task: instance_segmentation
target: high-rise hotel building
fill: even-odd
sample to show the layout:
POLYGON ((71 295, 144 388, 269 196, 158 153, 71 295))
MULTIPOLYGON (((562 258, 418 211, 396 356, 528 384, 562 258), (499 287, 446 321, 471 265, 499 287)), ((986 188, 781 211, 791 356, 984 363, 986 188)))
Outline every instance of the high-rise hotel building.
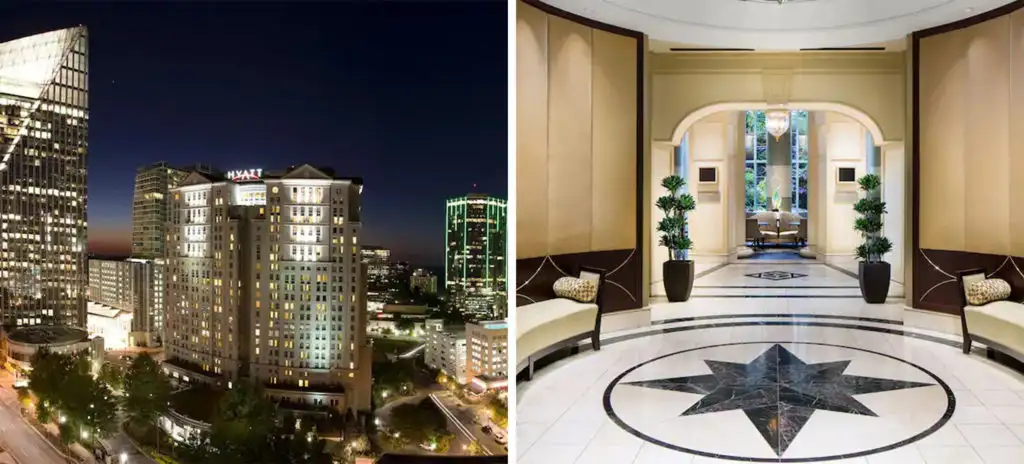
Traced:
POLYGON ((446 288, 456 308, 478 320, 505 319, 507 310, 506 267, 506 256, 507 208, 506 201, 483 194, 470 194, 464 197, 447 200, 446 256, 445 271, 446 288))
POLYGON ((362 180, 335 177, 332 171, 303 164, 276 174, 255 169, 228 172, 225 177, 193 172, 171 192, 171 217, 167 232, 167 279, 165 329, 165 367, 181 378, 229 386, 242 377, 264 385, 268 395, 278 401, 344 410, 368 411, 370 407, 370 365, 373 357, 365 337, 366 318, 365 301, 366 269, 361 262, 360 244, 362 180))
POLYGON ((86 327, 86 280, 87 202, 86 161, 88 149, 88 53, 86 28, 80 26, 35 35, 0 44, 0 324, 9 326, 52 325, 86 327))

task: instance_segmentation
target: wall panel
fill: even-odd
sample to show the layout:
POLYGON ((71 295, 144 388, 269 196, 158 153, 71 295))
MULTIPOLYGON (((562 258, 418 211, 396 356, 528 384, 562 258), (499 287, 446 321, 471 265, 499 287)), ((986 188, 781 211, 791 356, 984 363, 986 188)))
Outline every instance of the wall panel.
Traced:
POLYGON ((562 18, 549 16, 548 93, 549 97, 548 112, 548 254, 565 254, 591 251, 592 219, 591 197, 593 192, 592 171, 593 104, 592 99, 592 39, 591 28, 562 18))
POLYGON ((643 35, 602 25, 559 11, 541 3, 529 1, 517 4, 517 265, 518 269, 517 298, 519 305, 552 297, 550 283, 564 273, 574 274, 580 265, 598 266, 612 272, 604 294, 610 302, 607 311, 639 307, 642 301, 638 199, 640 195, 637 174, 641 154, 639 102, 643 91, 640 80, 643 44, 643 35))
POLYGON ((542 256, 547 254, 548 206, 548 155, 547 140, 548 136, 547 33, 547 15, 531 6, 519 9, 517 21, 517 146, 516 180, 517 184, 517 234, 516 252, 522 256, 542 256))
POLYGON ((1024 12, 1019 11, 1011 15, 1009 24, 1011 49, 1010 62, 1010 96, 1009 100, 1010 115, 1008 131, 1011 136, 1009 140, 1008 173, 1022 173, 1014 175, 1009 183, 1009 198, 1013 200, 1008 204, 1009 226, 1009 254, 1013 256, 1024 256, 1024 137, 1019 136, 1024 133, 1024 12))
POLYGON ((964 21, 915 33, 912 39, 914 110, 914 151, 915 226, 913 303, 916 307, 958 314, 960 310, 956 284, 949 278, 958 271, 979 267, 1011 282, 1015 299, 1024 294, 1024 273, 1020 264, 1024 255, 1024 145, 1020 136, 1024 131, 1024 40, 1024 2, 1016 2, 964 21))
POLYGON ((623 156, 635 152, 637 145, 636 116, 638 110, 635 92, 625 92, 621 89, 635 89, 638 85, 636 72, 622 72, 635 69, 636 58, 636 39, 598 30, 593 31, 593 108, 592 223, 591 250, 614 250, 634 247, 637 240, 635 223, 632 219, 638 214, 635 194, 637 190, 636 179, 636 159, 632 156, 623 156))

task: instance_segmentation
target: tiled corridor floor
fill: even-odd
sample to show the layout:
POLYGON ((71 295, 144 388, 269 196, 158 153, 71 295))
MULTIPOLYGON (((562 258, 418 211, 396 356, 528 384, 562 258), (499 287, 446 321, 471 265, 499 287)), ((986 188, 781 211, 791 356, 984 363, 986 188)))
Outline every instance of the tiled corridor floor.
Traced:
MULTIPOLYGON (((517 435, 519 464, 622 463, 830 462, 854 464, 1015 464, 1024 462, 1024 375, 986 359, 982 349, 966 356, 960 351, 959 336, 903 326, 903 304, 868 305, 858 298, 780 298, 703 297, 676 304, 661 303, 651 309, 651 326, 603 335, 602 351, 588 351, 559 361, 537 372, 533 381, 518 384, 517 435)), ((813 283, 846 285, 843 274, 830 268, 799 270, 752 265, 749 269, 727 271, 740 274, 775 270, 814 275, 813 283)), ((765 287, 793 280, 757 279, 765 287)))

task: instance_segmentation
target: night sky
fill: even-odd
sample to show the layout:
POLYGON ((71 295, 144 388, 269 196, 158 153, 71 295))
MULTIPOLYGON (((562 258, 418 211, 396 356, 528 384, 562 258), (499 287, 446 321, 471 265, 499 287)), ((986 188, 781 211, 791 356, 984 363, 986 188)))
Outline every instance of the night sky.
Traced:
POLYGON ((445 199, 475 191, 507 198, 507 27, 506 2, 340 4, 334 3, 99 3, 54 3, 0 1, 0 41, 80 24, 90 28, 89 250, 98 254, 128 253, 130 246, 130 215, 135 168, 162 160, 181 165, 205 161, 220 169, 259 168, 274 170, 301 163, 334 167, 339 175, 365 178, 363 243, 390 247, 397 258, 429 266, 443 261, 445 199))

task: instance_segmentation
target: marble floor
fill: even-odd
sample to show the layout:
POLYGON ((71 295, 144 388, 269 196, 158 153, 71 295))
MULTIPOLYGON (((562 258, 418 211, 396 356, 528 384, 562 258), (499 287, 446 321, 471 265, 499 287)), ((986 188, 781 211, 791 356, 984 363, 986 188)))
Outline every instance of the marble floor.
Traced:
MULTIPOLYGON (((1024 464, 1024 375, 986 358, 982 346, 969 355, 962 354, 958 335, 907 326, 902 302, 871 306, 852 298, 747 298, 709 297, 651 307, 651 325, 602 335, 602 350, 588 351, 558 361, 538 371, 532 381, 517 384, 517 462, 522 464, 601 463, 666 463, 699 464, 738 462, 821 462, 855 464, 1024 464)), ((816 281, 842 284, 841 277, 819 268, 816 281)), ((752 272, 806 272, 757 266, 752 272)), ((770 274, 766 287, 792 276, 770 274)))
MULTIPOLYGON (((843 266, 826 264, 817 262, 803 263, 772 263, 747 262, 720 265, 707 268, 700 272, 694 282, 693 297, 782 297, 805 298, 821 297, 834 298, 861 298, 856 273, 843 266)), ((889 293, 890 297, 898 298, 903 296, 903 287, 892 281, 889 293)))

